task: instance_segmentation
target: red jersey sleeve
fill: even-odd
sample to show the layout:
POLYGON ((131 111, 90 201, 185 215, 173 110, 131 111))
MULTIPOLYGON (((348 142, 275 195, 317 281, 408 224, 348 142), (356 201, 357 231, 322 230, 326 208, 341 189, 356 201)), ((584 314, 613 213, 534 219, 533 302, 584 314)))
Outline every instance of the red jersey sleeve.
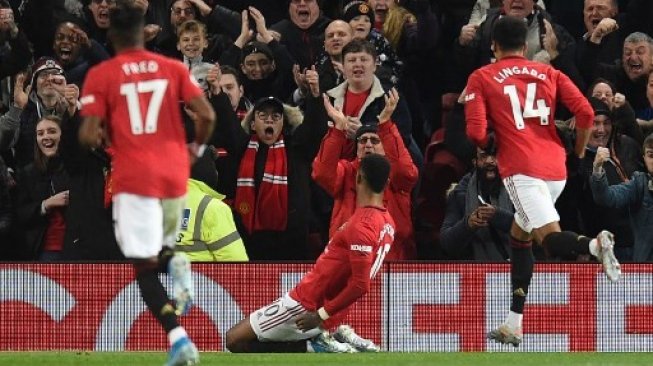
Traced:
POLYGON ((371 272, 378 246, 379 230, 375 230, 374 225, 370 222, 366 220, 354 225, 350 225, 348 234, 345 241, 349 251, 349 260, 351 275, 344 289, 339 294, 329 301, 324 303, 324 308, 328 314, 335 314, 347 308, 369 291, 371 278, 371 272))
POLYGON ((470 140, 478 146, 484 147, 487 142, 487 124, 486 106, 484 96, 482 75, 478 72, 474 72, 469 78, 466 90, 465 101, 466 133, 470 140))
POLYGON ((594 113, 592 108, 587 99, 571 80, 568 76, 563 73, 558 71, 557 84, 558 100, 574 114, 576 122, 576 126, 583 129, 587 129, 592 128, 594 121, 594 113))
POLYGON ((88 73, 83 88, 80 100, 82 107, 79 114, 83 117, 93 116, 105 119, 107 115, 107 98, 106 94, 107 88, 102 87, 105 83, 103 79, 104 74, 98 71, 98 67, 94 67, 88 73))

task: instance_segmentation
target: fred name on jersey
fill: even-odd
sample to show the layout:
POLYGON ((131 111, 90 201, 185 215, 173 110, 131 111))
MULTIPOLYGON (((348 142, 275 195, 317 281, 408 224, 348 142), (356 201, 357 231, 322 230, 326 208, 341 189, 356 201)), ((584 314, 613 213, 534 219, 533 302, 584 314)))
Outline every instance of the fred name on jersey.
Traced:
POLYGON ((151 73, 155 73, 159 70, 159 66, 157 62, 152 60, 145 60, 137 62, 128 62, 121 65, 123 71, 125 75, 140 74, 151 73))
POLYGON ((541 73, 534 69, 526 66, 521 67, 519 66, 512 66, 514 67, 509 67, 501 69, 498 74, 494 75, 493 78, 496 81, 501 84, 514 75, 529 75, 535 78, 542 80, 546 80, 546 75, 541 73))

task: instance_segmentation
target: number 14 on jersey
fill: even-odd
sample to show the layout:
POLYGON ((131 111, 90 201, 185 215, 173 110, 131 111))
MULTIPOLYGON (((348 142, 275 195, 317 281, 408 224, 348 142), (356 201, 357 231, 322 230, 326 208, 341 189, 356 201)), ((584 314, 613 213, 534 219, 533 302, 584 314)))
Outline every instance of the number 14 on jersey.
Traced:
POLYGON ((508 95, 510 100, 513 116, 517 129, 521 130, 525 128, 525 123, 523 119, 539 117, 541 125, 548 125, 549 123, 550 107, 546 105, 546 101, 543 99, 535 99, 537 91, 537 83, 527 83, 525 102, 522 109, 517 89, 515 85, 508 85, 504 86, 504 94, 508 95))

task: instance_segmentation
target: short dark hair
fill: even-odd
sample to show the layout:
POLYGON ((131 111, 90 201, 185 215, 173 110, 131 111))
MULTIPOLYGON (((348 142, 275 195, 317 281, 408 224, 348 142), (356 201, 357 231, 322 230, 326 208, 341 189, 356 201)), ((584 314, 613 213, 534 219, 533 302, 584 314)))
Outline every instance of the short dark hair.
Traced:
POLYGON ((526 39, 528 30, 524 19, 511 16, 504 16, 495 22, 493 30, 492 39, 503 51, 513 51, 518 50, 526 44, 526 39))
POLYGON ((643 149, 653 149, 653 133, 650 133, 645 139, 643 143, 643 149))
POLYGON ((237 70, 233 67, 229 65, 220 65, 220 70, 223 75, 233 75, 238 85, 238 86, 242 86, 242 84, 240 76, 239 71, 237 70))
POLYGON ((110 24, 108 32, 109 37, 113 43, 117 43, 122 47, 136 46, 143 37, 144 17, 142 10, 133 5, 133 1, 126 1, 116 1, 116 6, 110 9, 109 15, 110 19, 110 24))
POLYGON ((359 169, 368 187, 375 193, 382 193, 387 185, 391 168, 388 159, 382 155, 373 153, 364 156, 360 161, 360 165, 359 169))
POLYGON ((343 59, 349 53, 364 52, 370 55, 376 60, 377 56, 376 47, 366 40, 362 39, 354 39, 342 48, 342 55, 343 59))

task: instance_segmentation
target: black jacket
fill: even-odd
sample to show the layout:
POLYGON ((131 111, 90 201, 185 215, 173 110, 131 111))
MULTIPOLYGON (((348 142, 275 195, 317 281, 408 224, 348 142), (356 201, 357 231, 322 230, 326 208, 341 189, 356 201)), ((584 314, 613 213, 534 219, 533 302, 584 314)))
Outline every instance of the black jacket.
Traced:
POLYGON ((81 147, 78 142, 78 132, 80 124, 78 115, 63 122, 60 150, 64 166, 70 177, 70 200, 66 225, 66 234, 64 240, 64 258, 74 260, 119 260, 124 258, 117 244, 113 228, 111 206, 105 207, 104 203, 105 183, 105 175, 109 172, 111 161, 110 156, 102 149, 89 150, 81 147))
POLYGON ((270 29, 281 33, 281 43, 285 45, 291 55, 299 65, 301 69, 308 68, 315 63, 323 48, 324 42, 324 32, 331 20, 321 15, 312 26, 305 30, 302 30, 289 20, 285 19, 273 25, 270 29))
MULTIPOLYGON (((33 260, 38 258, 42 250, 44 236, 49 223, 47 215, 41 215, 41 207, 42 201, 57 193, 68 190, 70 186, 70 182, 68 174, 61 166, 61 162, 56 162, 50 165, 58 168, 50 168, 45 173, 37 169, 35 165, 31 163, 19 171, 17 182, 18 186, 17 201, 17 217, 19 228, 23 235, 25 246, 19 250, 22 259, 33 260)), ((64 213, 65 218, 68 213, 64 213)))

